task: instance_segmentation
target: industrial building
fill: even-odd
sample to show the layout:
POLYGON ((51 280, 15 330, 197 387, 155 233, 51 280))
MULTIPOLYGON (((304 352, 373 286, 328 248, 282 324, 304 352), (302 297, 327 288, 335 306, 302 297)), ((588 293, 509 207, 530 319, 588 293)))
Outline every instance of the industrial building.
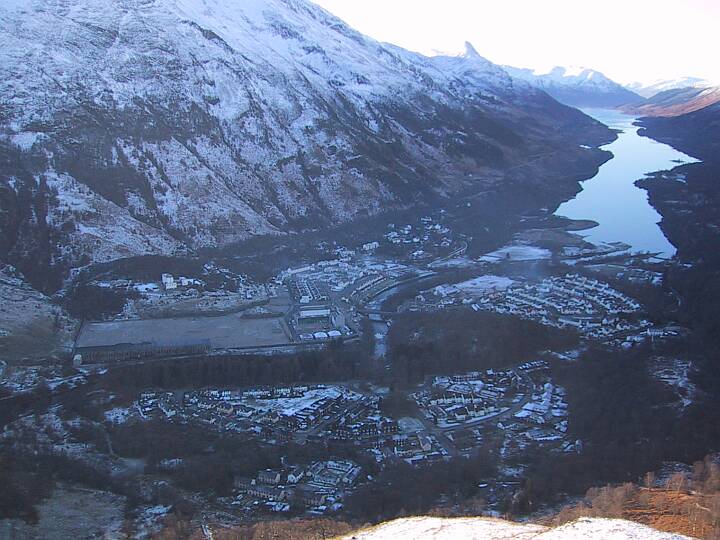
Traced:
POLYGON ((330 324, 331 322, 332 313, 331 309, 324 307, 320 308, 309 308, 300 310, 298 318, 298 322, 301 324, 330 324))

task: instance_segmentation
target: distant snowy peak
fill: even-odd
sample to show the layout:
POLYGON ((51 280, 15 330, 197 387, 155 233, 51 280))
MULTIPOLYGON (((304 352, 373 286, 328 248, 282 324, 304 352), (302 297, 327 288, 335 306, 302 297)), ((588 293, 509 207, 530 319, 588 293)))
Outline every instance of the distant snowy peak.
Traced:
POLYGON ((495 70, 502 71, 502 68, 491 62, 479 54, 473 45, 469 42, 465 42, 464 47, 464 52, 456 56, 459 58, 462 58, 466 60, 485 67, 494 69, 495 70))
POLYGON ((437 55, 429 58, 430 63, 447 76, 472 81, 479 86, 484 86, 489 89, 493 88, 504 92, 512 89, 513 81, 507 72, 501 67, 491 62, 479 54, 470 42, 465 42, 464 51, 458 55, 437 55))
POLYGON ((587 67, 577 66, 555 66, 547 70, 515 68, 508 66, 504 66, 506 70, 519 78, 524 78, 529 81, 540 80, 548 84, 553 84, 567 86, 588 85, 612 88, 620 86, 600 72, 587 67))
POLYGON ((584 67, 566 67, 556 66, 548 70, 537 70, 502 66, 514 78, 519 79, 544 90, 560 101, 570 105, 584 107, 615 107, 627 104, 642 101, 642 97, 625 88, 609 78, 599 71, 584 67))
MULTIPOLYGON (((614 88, 617 84, 600 72, 587 67, 577 66, 561 67, 563 66, 555 66, 545 75, 560 84, 574 85, 577 84, 590 84, 596 86, 612 87, 614 88)), ((535 71, 536 76, 544 76, 543 73, 535 71)))
POLYGON ((671 90, 676 90, 688 88, 707 88, 715 85, 710 80, 694 77, 682 77, 673 79, 660 79, 648 84, 640 82, 636 82, 626 85, 626 88, 646 98, 651 98, 659 93, 671 90))

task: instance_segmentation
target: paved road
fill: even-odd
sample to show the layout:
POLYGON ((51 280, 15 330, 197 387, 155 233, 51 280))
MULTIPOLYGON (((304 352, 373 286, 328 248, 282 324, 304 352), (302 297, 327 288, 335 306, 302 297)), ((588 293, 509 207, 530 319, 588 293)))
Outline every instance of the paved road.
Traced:
POLYGON ((466 241, 462 241, 461 246, 452 252, 448 255, 434 260, 427 264, 427 267, 431 269, 435 266, 443 262, 465 254, 469 245, 466 241))
POLYGON ((453 442, 447 436, 444 431, 423 415, 421 414, 417 418, 421 421, 426 430, 436 438, 438 442, 446 451, 449 457, 454 458, 461 454, 453 442))

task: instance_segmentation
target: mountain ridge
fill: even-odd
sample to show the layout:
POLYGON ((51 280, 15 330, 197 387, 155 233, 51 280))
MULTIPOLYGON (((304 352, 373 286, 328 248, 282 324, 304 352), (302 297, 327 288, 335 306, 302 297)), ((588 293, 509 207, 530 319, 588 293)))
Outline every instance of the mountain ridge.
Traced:
POLYGON ((662 91, 640 104, 624 107, 625 112, 642 116, 656 116, 665 117, 678 116, 696 111, 720 102, 720 87, 685 87, 662 91))
POLYGON ((0 259, 31 275, 34 285, 51 292, 59 288, 71 268, 142 254, 186 254, 200 248, 223 246, 255 236, 272 235, 342 223, 439 196, 445 197, 479 183, 471 175, 491 185, 501 179, 504 170, 539 154, 557 152, 557 163, 589 158, 580 145, 597 146, 611 140, 612 134, 600 124, 549 99, 543 92, 516 84, 474 56, 452 61, 435 60, 379 43, 360 34, 323 9, 305 0, 249 0, 240 4, 222 0, 113 0, 102 4, 85 0, 30 1, 0 5, 0 25, 7 30, 0 39, 0 224, 0 259), (497 76, 467 76, 481 64, 497 76), (457 62, 475 66, 462 71, 457 62))
POLYGON ((673 79, 659 79, 649 83, 636 82, 624 85, 626 88, 645 98, 651 98, 658 94, 665 91, 689 88, 705 88, 715 86, 709 80, 696 77, 681 77, 673 79))
POLYGON ((599 71, 584 67, 568 67, 556 66, 547 72, 509 66, 502 67, 512 76, 545 91, 559 101, 572 106, 585 107, 614 107, 643 101, 642 97, 609 78, 599 71))

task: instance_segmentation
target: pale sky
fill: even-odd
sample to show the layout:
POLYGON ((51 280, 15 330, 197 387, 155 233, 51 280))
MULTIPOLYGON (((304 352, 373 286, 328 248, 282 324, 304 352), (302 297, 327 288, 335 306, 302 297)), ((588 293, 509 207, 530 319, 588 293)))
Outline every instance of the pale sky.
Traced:
POLYGON ((456 53, 461 51, 465 41, 471 42, 479 53, 495 63, 543 69, 555 65, 591 67, 622 83, 691 76, 707 78, 720 84, 720 0, 366 0, 314 0, 358 30, 376 39, 427 54, 442 52, 456 53))

